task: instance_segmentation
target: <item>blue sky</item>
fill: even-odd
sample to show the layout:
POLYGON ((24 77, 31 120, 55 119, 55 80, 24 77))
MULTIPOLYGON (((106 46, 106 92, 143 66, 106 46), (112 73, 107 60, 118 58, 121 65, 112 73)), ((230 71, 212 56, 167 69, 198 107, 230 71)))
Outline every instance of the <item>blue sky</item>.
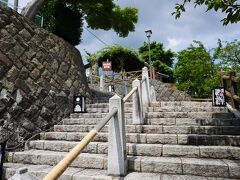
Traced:
MULTIPOLYGON (((139 19, 135 28, 135 32, 131 32, 127 38, 119 38, 113 31, 93 30, 89 29, 108 45, 119 44, 130 48, 137 49, 142 45, 144 41, 147 41, 144 31, 148 29, 151 29, 153 33, 151 39, 151 41, 163 42, 165 49, 169 48, 176 52, 186 48, 195 40, 202 41, 205 46, 210 49, 215 47, 218 38, 225 41, 232 41, 240 38, 240 23, 236 24, 230 24, 227 26, 223 26, 221 20, 223 18, 223 14, 213 11, 205 12, 205 7, 198 7, 194 9, 192 4, 187 7, 187 12, 183 14, 181 18, 177 21, 171 14, 174 10, 175 3, 182 1, 178 0, 127 0, 119 0, 115 2, 122 7, 135 7, 139 9, 139 19)), ((107 47, 86 30, 84 30, 82 38, 82 43, 76 47, 81 51, 83 57, 86 56, 84 49, 93 53, 105 47, 107 47)), ((19 0, 19 6, 22 7, 27 4, 28 0, 19 0)), ((13 0, 9 0, 10 3, 14 1, 13 0)))

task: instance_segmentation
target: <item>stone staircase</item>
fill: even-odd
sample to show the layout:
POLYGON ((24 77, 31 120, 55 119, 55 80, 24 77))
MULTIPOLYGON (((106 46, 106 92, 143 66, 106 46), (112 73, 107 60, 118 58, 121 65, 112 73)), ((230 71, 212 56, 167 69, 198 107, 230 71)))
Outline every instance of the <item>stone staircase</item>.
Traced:
MULTIPOLYGON (((213 107, 210 102, 177 101, 179 102, 161 102, 154 103, 145 110, 147 111, 144 125, 132 125, 132 103, 125 103, 125 112, 128 164, 129 174, 124 179, 129 179, 133 180, 138 179, 156 179, 160 180, 179 179, 195 179, 240 179, 240 119, 236 118, 224 108, 213 107)), ((55 125, 54 132, 45 132, 40 135, 40 140, 30 141, 22 152, 10 152, 8 155, 8 163, 4 163, 5 173, 5 177, 8 178, 14 174, 17 168, 25 166, 28 167, 30 172, 38 177, 43 178, 50 169, 64 157, 68 151, 72 149, 94 126, 103 117, 108 113, 108 103, 88 104, 87 109, 88 113, 80 114, 71 114, 70 119, 64 119, 61 125, 55 125)), ((108 125, 102 129, 102 130, 86 148, 81 155, 77 158, 60 179, 64 180, 95 179, 122 179, 107 176, 107 155, 108 125)))

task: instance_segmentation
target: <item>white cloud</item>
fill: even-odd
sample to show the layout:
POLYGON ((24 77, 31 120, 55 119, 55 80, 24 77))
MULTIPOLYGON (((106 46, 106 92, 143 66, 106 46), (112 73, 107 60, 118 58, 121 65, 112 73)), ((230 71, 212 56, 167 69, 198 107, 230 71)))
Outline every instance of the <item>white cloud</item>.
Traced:
POLYGON ((179 45, 180 45, 183 40, 181 39, 175 38, 167 37, 168 45, 167 44, 167 49, 170 49, 174 51, 178 50, 179 45))

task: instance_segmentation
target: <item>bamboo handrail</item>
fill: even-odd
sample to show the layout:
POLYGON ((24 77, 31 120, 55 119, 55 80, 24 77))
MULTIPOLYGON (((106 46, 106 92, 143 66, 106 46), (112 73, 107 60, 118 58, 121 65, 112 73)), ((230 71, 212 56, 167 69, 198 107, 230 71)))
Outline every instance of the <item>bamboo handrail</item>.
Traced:
POLYGON ((138 90, 138 87, 134 87, 123 99, 124 104, 130 97, 131 97, 134 92, 138 90))
POLYGON ((43 180, 55 180, 60 177, 69 166, 77 157, 82 151, 93 139, 97 134, 106 124, 118 111, 117 109, 113 109, 112 111, 108 113, 106 117, 101 120, 83 139, 63 158, 47 175, 48 176, 45 176, 43 180))

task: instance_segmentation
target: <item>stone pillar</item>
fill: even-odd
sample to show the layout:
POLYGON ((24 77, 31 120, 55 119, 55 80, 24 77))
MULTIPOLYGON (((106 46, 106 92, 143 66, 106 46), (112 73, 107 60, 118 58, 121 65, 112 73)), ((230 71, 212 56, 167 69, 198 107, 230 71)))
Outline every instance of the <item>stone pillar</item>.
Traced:
POLYGON ((156 92, 154 86, 151 86, 150 92, 151 96, 151 102, 155 103, 156 101, 157 103, 156 96, 156 92))
POLYGON ((108 136, 108 175, 117 176, 125 176, 127 172, 127 164, 126 143, 126 137, 125 128, 124 113, 123 100, 117 95, 116 95, 109 99, 109 111, 110 111, 114 108, 115 108, 119 109, 116 115, 110 119, 109 123, 108 136))
POLYGON ((105 87, 104 79, 104 75, 101 75, 100 78, 100 90, 103 91, 104 91, 104 85, 105 87))
POLYGON ((145 79, 147 80, 143 81, 142 86, 142 96, 143 106, 149 106, 150 104, 150 89, 149 76, 147 67, 144 67, 142 70, 142 79, 147 78, 145 79))
POLYGON ((25 167, 21 167, 23 168, 19 168, 14 175, 15 176, 13 176, 7 180, 41 180, 41 179, 29 173, 28 174, 28 169, 25 167))
POLYGON ((133 96, 132 94, 133 104, 133 124, 144 124, 143 111, 142 99, 141 90, 141 82, 137 79, 135 79, 132 83, 132 87, 135 88, 133 87, 138 87, 138 90, 134 92, 133 96))

